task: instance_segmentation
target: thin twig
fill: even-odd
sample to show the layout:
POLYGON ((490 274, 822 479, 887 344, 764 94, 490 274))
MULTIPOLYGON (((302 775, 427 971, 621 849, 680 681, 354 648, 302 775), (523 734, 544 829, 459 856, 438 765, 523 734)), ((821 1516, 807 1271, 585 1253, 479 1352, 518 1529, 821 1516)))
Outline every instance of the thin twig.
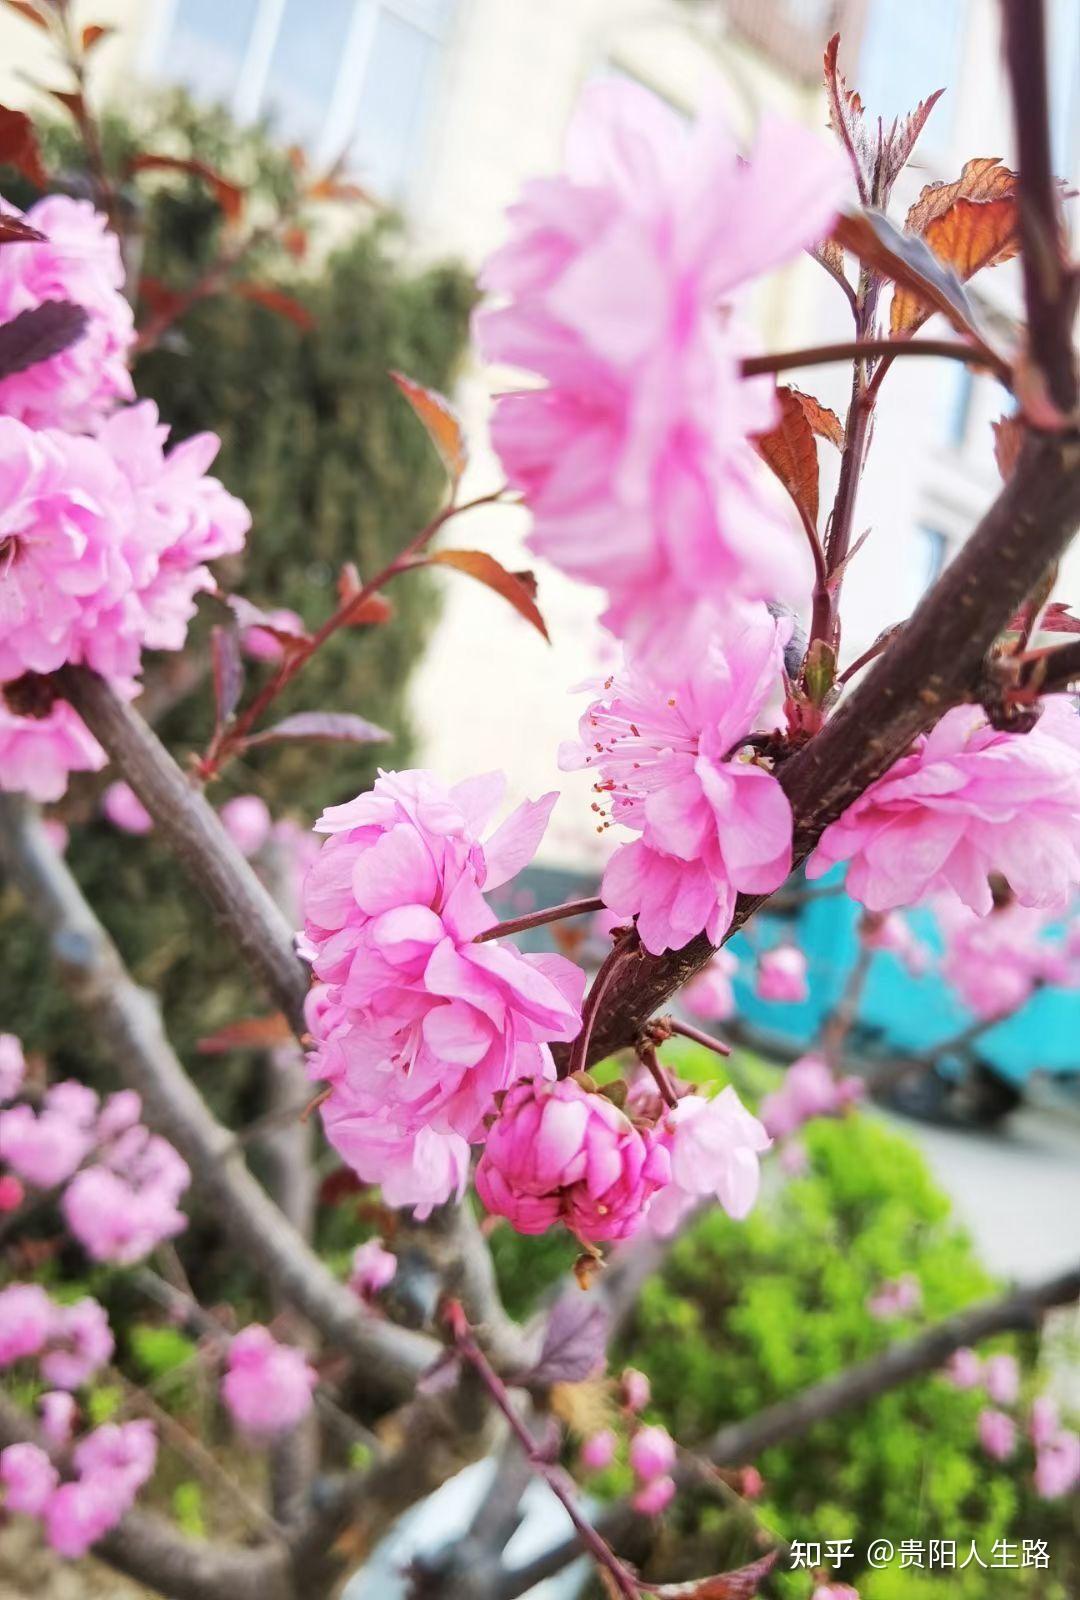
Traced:
POLYGON ((1012 375, 1008 365, 993 352, 962 341, 946 339, 914 339, 866 336, 853 340, 746 358, 741 364, 741 373, 747 377, 780 372, 801 367, 874 357, 894 358, 898 356, 908 356, 955 359, 970 365, 990 367, 1007 386, 1011 386, 1012 375))
POLYGON ((732 1047, 727 1043, 700 1029, 673 1016, 668 1016, 662 1020, 672 1033, 686 1038, 725 1058, 732 1054, 732 1047))
POLYGON ((474 942, 483 942, 514 934, 576 916, 598 912, 604 910, 604 901, 599 897, 588 897, 535 911, 499 923, 476 936, 474 942))

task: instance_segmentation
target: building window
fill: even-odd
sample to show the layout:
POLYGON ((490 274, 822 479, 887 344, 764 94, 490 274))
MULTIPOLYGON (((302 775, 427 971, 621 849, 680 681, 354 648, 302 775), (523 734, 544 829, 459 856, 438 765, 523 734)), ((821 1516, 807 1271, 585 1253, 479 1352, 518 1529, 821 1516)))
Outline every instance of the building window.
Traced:
POLYGON ((310 0, 168 0, 159 25, 153 63, 156 73, 188 88, 197 98, 225 103, 242 122, 265 116, 282 142, 301 144, 320 165, 342 156, 359 180, 385 199, 400 198, 416 162, 455 0, 318 0, 317 8, 310 0))
POLYGON ((892 118, 906 115, 935 90, 945 87, 948 92, 935 107, 920 138, 920 148, 942 148, 947 144, 957 83, 966 6, 962 0, 871 0, 861 49, 859 70, 854 80, 871 119, 881 115, 887 124, 892 118))

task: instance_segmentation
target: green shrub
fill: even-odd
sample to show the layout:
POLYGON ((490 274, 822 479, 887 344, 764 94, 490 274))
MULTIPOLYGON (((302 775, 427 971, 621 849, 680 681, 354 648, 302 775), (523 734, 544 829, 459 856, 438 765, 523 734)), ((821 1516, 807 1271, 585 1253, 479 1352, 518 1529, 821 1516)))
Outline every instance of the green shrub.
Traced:
MULTIPOLYGON (((610 1357, 612 1370, 631 1363, 648 1373, 654 1390, 650 1420, 662 1420, 682 1443, 693 1446, 727 1423, 744 1419, 995 1291, 912 1143, 866 1116, 809 1125, 805 1141, 812 1162, 806 1177, 780 1184, 774 1169, 761 1202, 745 1223, 735 1223, 717 1208, 675 1244, 661 1272, 646 1283, 632 1324, 610 1357), (912 1271, 922 1284, 925 1311, 918 1319, 882 1325, 866 1312, 866 1300, 881 1282, 912 1271)), ((1040 1502, 1030 1487, 1031 1454, 1026 1444, 1008 1466, 991 1465, 976 1443, 976 1420, 983 1400, 932 1375, 900 1387, 763 1453, 757 1464, 767 1483, 759 1511, 761 1524, 789 1541, 852 1540, 858 1554, 873 1540, 956 1539, 962 1560, 974 1539, 986 1561, 996 1539, 1047 1539, 1052 1569, 985 1572, 976 1565, 954 1573, 868 1572, 862 1558, 843 1576, 867 1600, 979 1600, 993 1593, 1061 1600, 1080 1591, 1080 1526, 1076 1507, 1040 1502)), ((712 1494, 681 1495, 649 1572, 668 1579, 730 1568, 754 1557, 753 1521, 712 1494)), ((492 1239, 502 1280, 519 1311, 537 1289, 563 1271, 573 1250, 523 1240, 501 1228, 492 1239)), ((1004 1339, 986 1348, 1011 1349, 1024 1361, 1028 1391, 1035 1390, 1033 1341, 1004 1339)), ((772 1591, 786 1600, 807 1600, 805 1572, 777 1576, 772 1591)), ((617 1468, 605 1475, 604 1492, 621 1493, 630 1486, 626 1470, 617 1468)))

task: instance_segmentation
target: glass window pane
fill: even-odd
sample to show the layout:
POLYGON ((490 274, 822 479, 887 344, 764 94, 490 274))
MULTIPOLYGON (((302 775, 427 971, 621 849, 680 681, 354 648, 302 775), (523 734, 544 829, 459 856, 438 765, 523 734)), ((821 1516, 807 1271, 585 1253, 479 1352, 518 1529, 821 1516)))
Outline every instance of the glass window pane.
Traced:
POLYGON ((266 82, 261 110, 270 116, 276 133, 286 142, 313 145, 317 140, 329 109, 355 11, 356 0, 320 0, 316 16, 309 0, 286 0, 266 82))
POLYGON ((172 80, 185 85, 204 100, 229 101, 234 93, 246 53, 259 4, 259 0, 179 0, 162 66, 164 73, 172 80))
POLYGON ((427 104, 433 87, 439 46, 426 34, 387 10, 381 9, 357 107, 351 165, 359 180, 387 199, 401 194, 423 126, 427 104))

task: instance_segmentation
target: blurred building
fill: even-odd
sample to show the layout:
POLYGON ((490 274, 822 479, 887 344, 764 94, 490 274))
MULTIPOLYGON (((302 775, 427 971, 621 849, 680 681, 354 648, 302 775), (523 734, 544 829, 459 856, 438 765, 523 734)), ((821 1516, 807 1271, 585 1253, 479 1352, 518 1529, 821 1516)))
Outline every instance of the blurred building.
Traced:
MULTIPOLYGON (((689 114, 707 91, 721 94, 737 134, 748 142, 761 115, 770 110, 825 128, 820 56, 828 35, 840 29, 844 68, 872 111, 890 118, 946 84, 917 150, 918 170, 907 174, 894 199, 898 216, 926 181, 954 178, 971 155, 1010 156, 1012 139, 998 52, 997 0, 113 0, 111 0, 90 0, 79 16, 119 28, 99 50, 101 93, 127 97, 135 81, 183 82, 198 96, 225 101, 242 120, 268 116, 286 142, 302 142, 320 162, 348 151, 350 169, 379 196, 404 210, 414 249, 423 256, 453 254, 474 266, 503 238, 505 208, 527 177, 557 168, 563 134, 581 86, 593 75, 616 72, 634 77, 689 114)), ((908 610, 972 528, 998 487, 988 425, 1008 401, 992 380, 949 362, 897 362, 885 385, 857 518, 875 532, 853 562, 846 581, 844 656, 849 659, 908 610)), ((574 733, 578 707, 566 689, 596 671, 597 596, 543 568, 540 599, 554 641, 548 646, 492 595, 462 579, 448 583, 444 615, 415 680, 415 710, 425 761, 452 779, 497 765, 507 769, 515 796, 554 787, 557 744, 574 733)), ((808 258, 761 287, 754 306, 765 346, 780 349, 851 336, 846 300, 808 258)), ((1080 143, 1080 4, 1052 0, 1055 144, 1059 170, 1076 181, 1080 143)), ((600 859, 583 777, 568 780, 545 845, 545 860, 588 870, 600 859)), ((533 564, 523 544, 528 518, 520 511, 486 508, 454 525, 453 543, 489 549, 512 570, 533 564)), ((11 13, 0 11, 0 99, 27 98, 24 74, 49 80, 41 36, 11 13)), ((482 494, 500 482, 499 467, 482 441, 492 375, 473 370, 458 395, 475 445, 467 489, 482 494)), ((1005 328, 1019 309, 1017 273, 1009 267, 982 276, 976 288, 989 318, 1005 328)), ((792 377, 843 414, 851 375, 842 368, 818 368, 792 377)), ((824 461, 823 504, 827 505, 834 463, 824 461)))

